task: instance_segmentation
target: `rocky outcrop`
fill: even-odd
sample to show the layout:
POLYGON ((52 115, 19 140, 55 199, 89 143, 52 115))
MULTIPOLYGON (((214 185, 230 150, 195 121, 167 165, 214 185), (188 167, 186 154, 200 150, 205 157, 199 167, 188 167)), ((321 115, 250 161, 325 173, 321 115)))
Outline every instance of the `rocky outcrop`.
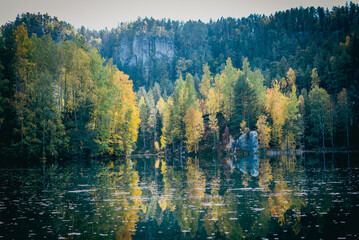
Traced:
POLYGON ((251 131, 239 137, 237 140, 231 139, 227 147, 228 148, 232 148, 235 152, 237 149, 237 147, 242 150, 248 152, 254 153, 258 152, 258 145, 259 147, 258 140, 258 133, 255 131, 251 131))
POLYGON ((149 67, 148 61, 153 59, 158 60, 163 60, 169 63, 173 60, 175 53, 174 41, 170 37, 166 36, 154 36, 150 34, 142 34, 138 35, 134 35, 133 40, 127 39, 123 39, 120 43, 114 55, 115 62, 119 63, 123 66, 135 67, 142 66, 142 71, 145 79, 148 77, 149 67))
POLYGON ((174 56, 174 43, 170 38, 166 37, 156 37, 154 40, 155 45, 154 58, 157 59, 164 59, 169 61, 173 61, 172 60, 174 56))
POLYGON ((239 137, 239 138, 237 141, 237 143, 240 148, 241 149, 248 152, 257 152, 259 144, 258 143, 258 135, 257 131, 251 131, 249 132, 239 137))

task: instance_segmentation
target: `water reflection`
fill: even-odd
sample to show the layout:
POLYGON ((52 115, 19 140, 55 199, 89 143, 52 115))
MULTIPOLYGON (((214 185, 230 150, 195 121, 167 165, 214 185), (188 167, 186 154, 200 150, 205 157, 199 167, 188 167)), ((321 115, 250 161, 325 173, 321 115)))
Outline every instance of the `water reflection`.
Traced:
POLYGON ((139 220, 139 213, 142 203, 141 199, 142 191, 139 186, 139 177, 138 172, 134 170, 132 161, 127 161, 122 164, 113 163, 113 162, 102 168, 100 172, 95 176, 98 183, 96 190, 92 192, 94 199, 96 208, 96 212, 93 220, 96 224, 96 232, 106 236, 113 234, 118 239, 132 239, 132 236, 135 235, 136 229, 136 224, 139 220))
MULTIPOLYGON (((256 155, 249 155, 251 156, 247 156, 240 158, 240 160, 236 167, 242 172, 248 175, 250 175, 254 177, 257 177, 259 174, 259 157, 256 155)), ((236 156, 235 159, 237 160, 236 156)))
POLYGON ((0 204, 0 236, 6 239, 42 238, 75 239, 176 239, 180 238, 189 239, 290 238, 335 238, 339 237, 356 238, 359 234, 354 222, 359 216, 359 185, 358 164, 345 155, 314 155, 265 157, 251 156, 240 157, 236 156, 219 159, 188 158, 181 161, 174 159, 136 159, 100 164, 61 166, 53 165, 37 169, 1 169, 0 204))

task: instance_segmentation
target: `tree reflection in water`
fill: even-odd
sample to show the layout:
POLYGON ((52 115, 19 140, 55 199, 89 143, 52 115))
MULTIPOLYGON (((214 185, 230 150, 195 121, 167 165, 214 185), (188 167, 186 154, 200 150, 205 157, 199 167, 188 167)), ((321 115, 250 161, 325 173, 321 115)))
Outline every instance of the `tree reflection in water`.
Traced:
POLYGON ((132 236, 135 235, 136 229, 136 224, 139 220, 139 212, 141 205, 141 199, 142 191, 139 187, 139 177, 138 172, 134 170, 132 161, 128 160, 122 164, 113 163, 113 162, 102 168, 102 169, 96 176, 98 183, 94 196, 95 197, 97 213, 95 215, 94 220, 97 224, 98 232, 109 234, 114 231, 115 233, 116 239, 132 239, 132 236))
POLYGON ((103 165, 92 164, 85 166, 80 164, 60 167, 55 164, 42 169, 3 169, 1 175, 0 200, 0 235, 7 239, 41 238, 45 236, 49 238, 73 238, 96 239, 100 238, 119 239, 194 239, 232 239, 247 238, 251 239, 266 238, 328 238, 344 236, 359 237, 358 229, 350 224, 359 217, 359 178, 358 169, 353 159, 351 163, 352 168, 348 168, 347 155, 343 161, 332 155, 326 157, 326 162, 321 154, 303 156, 276 156, 271 158, 254 156, 221 158, 217 160, 202 158, 187 158, 182 162, 175 159, 138 159, 111 162, 103 165))

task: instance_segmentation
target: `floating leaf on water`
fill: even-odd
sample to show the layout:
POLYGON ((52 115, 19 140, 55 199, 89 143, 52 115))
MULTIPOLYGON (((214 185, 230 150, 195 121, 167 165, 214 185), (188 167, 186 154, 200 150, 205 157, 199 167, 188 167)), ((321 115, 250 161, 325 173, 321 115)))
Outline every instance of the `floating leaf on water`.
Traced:
POLYGON ((251 210, 256 211, 263 211, 265 209, 263 208, 251 208, 251 210))
POLYGON ((68 193, 77 193, 88 192, 97 191, 94 189, 86 189, 82 190, 76 190, 68 191, 68 193))
POLYGON ((82 233, 74 232, 72 233, 68 233, 69 236, 74 236, 72 235, 76 236, 80 236, 81 234, 82 233))

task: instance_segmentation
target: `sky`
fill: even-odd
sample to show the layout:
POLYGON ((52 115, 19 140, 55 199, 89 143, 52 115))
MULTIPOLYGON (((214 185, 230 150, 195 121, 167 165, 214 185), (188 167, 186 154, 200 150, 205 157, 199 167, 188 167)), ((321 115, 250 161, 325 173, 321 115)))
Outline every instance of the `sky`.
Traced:
MULTIPOLYGON (((316 7, 320 6, 331 9, 334 6, 343 6, 348 1, 342 0, 175 0, 89 0, 0 0, 0 26, 9 21, 15 20, 16 16, 24 12, 39 13, 47 13, 71 24, 77 28, 85 25, 86 28, 100 30, 106 27, 109 29, 116 27, 122 22, 130 22, 139 18, 152 17, 156 19, 161 19, 165 18, 175 20, 200 20, 207 22, 211 19, 215 20, 222 17, 232 17, 237 18, 246 17, 252 14, 262 14, 269 15, 278 11, 285 10, 301 6, 305 7, 312 6, 316 7)), ((359 3, 359 0, 353 0, 354 3, 359 3)))

